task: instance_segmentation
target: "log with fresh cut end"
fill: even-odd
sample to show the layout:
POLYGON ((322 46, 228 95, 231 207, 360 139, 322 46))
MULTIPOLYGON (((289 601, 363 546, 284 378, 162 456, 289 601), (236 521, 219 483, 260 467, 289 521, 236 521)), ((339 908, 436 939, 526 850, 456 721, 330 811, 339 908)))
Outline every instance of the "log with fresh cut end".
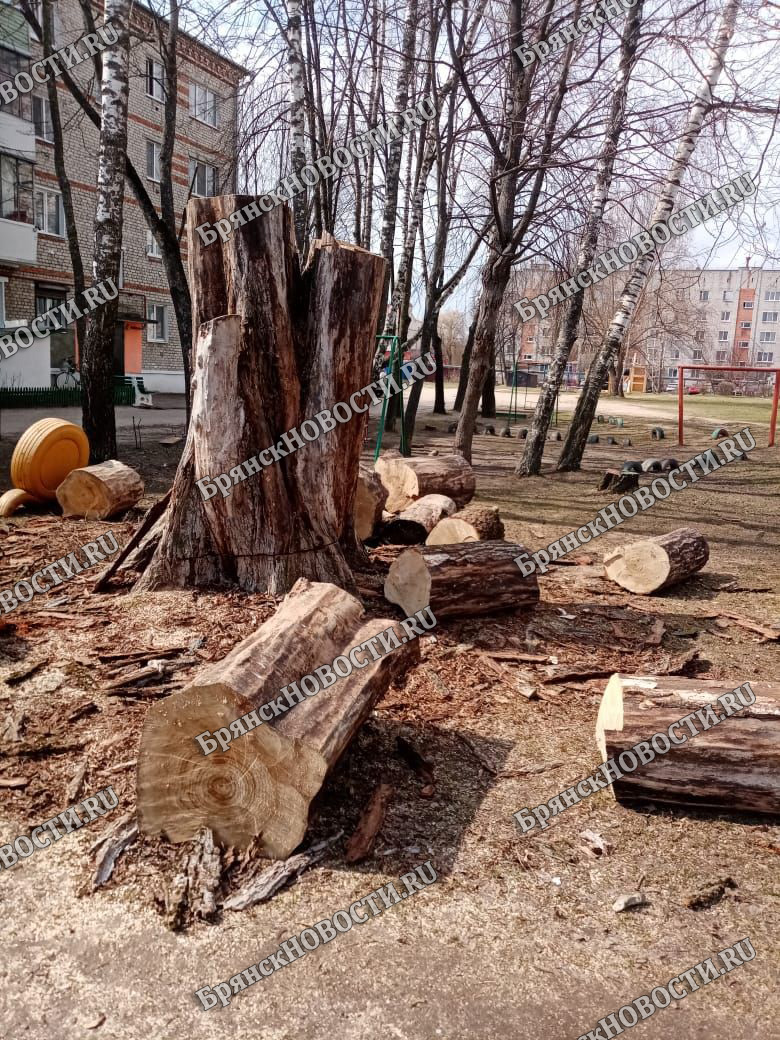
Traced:
POLYGON ((90 519, 107 519, 133 507, 144 494, 144 483, 139 473, 132 468, 116 460, 109 460, 102 463, 72 470, 57 487, 56 496, 64 516, 72 516, 90 519))
POLYGON ((516 556, 527 552, 522 545, 500 541, 479 541, 443 546, 426 546, 407 550, 398 556, 391 566, 384 587, 385 598, 400 606, 408 616, 428 605, 436 618, 451 616, 473 616, 525 609, 535 606, 539 599, 538 581, 534 572, 525 577, 515 561, 516 556))
POLYGON ((377 459, 375 469, 388 493, 386 509, 394 513, 400 512, 415 501, 429 494, 445 495, 453 500, 458 508, 465 506, 474 495, 476 486, 474 471, 468 462, 459 455, 447 455, 405 458, 396 452, 389 452, 377 459))
POLYGON ((243 849, 257 836, 264 853, 273 858, 288 857, 304 838, 311 804, 329 773, 391 683, 419 658, 419 640, 390 618, 365 619, 360 601, 335 585, 299 580, 272 617, 223 659, 204 668, 189 687, 155 704, 147 713, 138 758, 137 804, 140 829, 147 834, 165 836, 175 844, 189 840, 207 826, 221 843, 243 849), (291 690, 292 708, 235 738, 229 748, 205 755, 195 736, 215 731, 278 697, 280 691, 392 626, 395 634, 387 637, 392 650, 377 659, 365 648, 353 656, 364 665, 298 702, 291 690))
POLYGON ((442 519, 455 512, 456 504, 452 499, 444 495, 430 494, 414 502, 399 514, 383 524, 380 531, 383 541, 392 544, 413 544, 425 542, 426 538, 442 519))
POLYGON ((372 536, 376 525, 381 521, 384 508, 387 498, 387 492, 377 474, 372 467, 361 461, 354 505, 354 522, 355 532, 358 538, 364 541, 372 536))
POLYGON ((469 506, 462 510, 441 520, 431 531, 426 541, 426 545, 449 545, 467 542, 500 540, 504 539, 504 527, 496 507, 469 506))
POLYGON ((607 576, 629 592, 645 595, 684 581, 703 568, 709 557, 708 543, 700 533, 692 528, 680 528, 668 534, 626 545, 606 555, 603 561, 607 576))
POLYGON ((658 755, 657 748, 665 749, 668 739, 658 740, 655 759, 624 775, 611 785, 616 799, 625 804, 647 801, 675 805, 780 814, 780 682, 751 680, 749 691, 740 679, 697 680, 666 676, 614 675, 609 680, 602 699, 596 723, 596 742, 603 759, 615 759, 638 743, 651 740, 655 734, 666 734, 671 725, 673 737, 687 739, 658 755), (690 724, 679 721, 693 712, 690 724), (726 694, 726 707, 717 700, 726 694), (724 719, 714 726, 714 716, 724 719))

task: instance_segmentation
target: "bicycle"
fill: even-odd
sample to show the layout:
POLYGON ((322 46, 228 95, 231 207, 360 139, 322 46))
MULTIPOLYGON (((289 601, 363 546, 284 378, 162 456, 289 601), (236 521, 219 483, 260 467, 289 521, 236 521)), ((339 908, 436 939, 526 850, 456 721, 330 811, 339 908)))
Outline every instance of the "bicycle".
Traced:
POLYGON ((64 359, 60 367, 60 371, 56 379, 56 384, 57 388, 66 389, 74 389, 80 387, 80 376, 73 363, 74 357, 64 359))

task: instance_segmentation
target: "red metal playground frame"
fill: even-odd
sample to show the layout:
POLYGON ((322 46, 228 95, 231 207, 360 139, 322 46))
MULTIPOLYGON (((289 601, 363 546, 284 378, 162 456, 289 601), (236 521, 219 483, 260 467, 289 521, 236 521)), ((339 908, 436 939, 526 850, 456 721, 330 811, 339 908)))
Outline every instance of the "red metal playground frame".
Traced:
POLYGON ((684 384, 685 370, 727 371, 745 373, 749 372, 774 373, 775 379, 771 412, 768 447, 774 447, 775 440, 778 406, 780 399, 780 368, 709 365, 685 365, 678 368, 678 446, 684 446, 683 433, 684 384))

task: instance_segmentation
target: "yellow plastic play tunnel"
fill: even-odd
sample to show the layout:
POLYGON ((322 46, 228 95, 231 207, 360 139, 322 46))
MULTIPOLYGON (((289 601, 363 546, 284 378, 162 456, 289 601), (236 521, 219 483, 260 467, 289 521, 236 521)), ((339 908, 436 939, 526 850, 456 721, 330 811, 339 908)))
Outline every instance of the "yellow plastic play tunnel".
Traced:
POLYGON ((4 493, 0 498, 0 517, 5 517, 13 515, 22 505, 35 502, 41 502, 36 497, 21 489, 14 488, 4 493))
POLYGON ((21 489, 40 499, 53 500, 58 486, 73 469, 86 466, 89 460, 89 445, 86 433, 78 426, 60 418, 47 418, 38 421, 28 428, 18 441, 11 460, 11 479, 16 488, 21 489))

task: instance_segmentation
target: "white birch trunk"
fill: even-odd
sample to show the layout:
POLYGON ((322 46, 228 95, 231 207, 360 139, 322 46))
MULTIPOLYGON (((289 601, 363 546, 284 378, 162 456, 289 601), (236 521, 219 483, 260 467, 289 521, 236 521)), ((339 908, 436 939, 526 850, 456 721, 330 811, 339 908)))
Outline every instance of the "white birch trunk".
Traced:
MULTIPOLYGON (((290 83, 290 146, 292 174, 299 175, 306 163, 305 136, 305 110, 304 65, 302 46, 301 19, 301 7, 300 0, 288 0, 288 20, 287 29, 288 51, 288 72, 290 83)), ((306 241, 306 218, 308 193, 304 185, 304 190, 295 195, 292 200, 296 241, 299 252, 304 253, 306 241)))

